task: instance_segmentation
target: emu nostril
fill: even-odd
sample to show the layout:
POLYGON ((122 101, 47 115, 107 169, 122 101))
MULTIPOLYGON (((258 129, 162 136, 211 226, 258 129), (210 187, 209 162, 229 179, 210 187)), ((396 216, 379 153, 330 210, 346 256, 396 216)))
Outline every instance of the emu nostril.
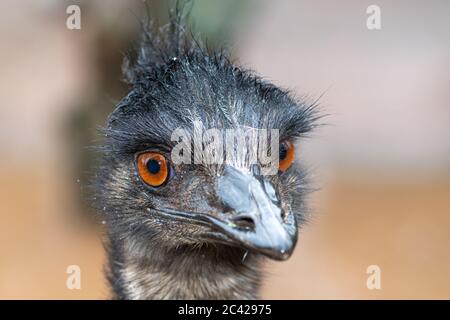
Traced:
POLYGON ((254 220, 250 217, 246 216, 239 216, 232 218, 232 220, 236 228, 241 229, 247 230, 251 230, 255 229, 255 224, 254 220))
POLYGON ((284 221, 286 221, 287 215, 287 211, 285 210, 281 210, 281 219, 284 221))

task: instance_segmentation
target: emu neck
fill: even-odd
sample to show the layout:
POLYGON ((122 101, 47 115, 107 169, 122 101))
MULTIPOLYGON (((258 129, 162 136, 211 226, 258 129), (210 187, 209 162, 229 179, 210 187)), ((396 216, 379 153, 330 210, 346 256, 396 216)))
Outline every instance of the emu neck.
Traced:
POLYGON ((241 249, 221 245, 212 247, 195 248, 188 246, 182 246, 175 249, 169 249, 156 246, 141 248, 125 243, 114 243, 110 249, 110 280, 116 298, 121 299, 257 299, 261 276, 260 267, 260 258, 253 254, 247 253, 241 249))

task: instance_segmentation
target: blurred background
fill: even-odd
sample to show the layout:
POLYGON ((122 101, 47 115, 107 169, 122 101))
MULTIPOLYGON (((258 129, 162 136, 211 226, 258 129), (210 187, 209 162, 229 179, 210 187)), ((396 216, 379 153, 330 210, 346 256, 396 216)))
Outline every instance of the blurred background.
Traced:
MULTIPOLYGON (((319 98, 326 117, 326 124, 300 145, 299 157, 311 167, 314 184, 318 189, 311 197, 311 223, 302 230, 295 254, 288 262, 268 263, 263 298, 272 299, 352 298, 361 299, 425 298, 450 299, 450 104, 450 1, 374 1, 250 0, 244 1, 196 0, 191 17, 192 28, 213 46, 232 42, 234 58, 277 84, 311 100, 319 98), (381 7, 381 30, 368 30, 366 8, 373 3, 381 7), (366 268, 377 264, 381 270, 381 290, 368 290, 366 268)), ((139 18, 146 9, 142 1, 52 1, 48 0, 22 1, 3 0, 0 6, 0 298, 108 299, 108 290, 102 272, 105 255, 101 242, 101 228, 92 219, 92 213, 83 200, 84 187, 95 157, 88 147, 98 143, 97 131, 117 101, 127 93, 127 87, 121 80, 121 62, 124 54, 133 49, 138 38, 139 18), (66 8, 74 3, 81 8, 81 30, 68 30, 66 8), (68 265, 81 266, 81 290, 67 290, 68 265)), ((163 24, 170 1, 149 1, 151 14, 163 24)))

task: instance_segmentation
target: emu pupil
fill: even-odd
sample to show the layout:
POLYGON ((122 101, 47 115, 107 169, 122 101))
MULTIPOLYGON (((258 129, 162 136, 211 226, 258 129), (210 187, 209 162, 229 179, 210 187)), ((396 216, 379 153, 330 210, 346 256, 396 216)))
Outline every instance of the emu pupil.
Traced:
POLYGON ((157 160, 153 159, 152 159, 148 161, 147 166, 148 169, 150 173, 155 174, 159 172, 160 170, 160 164, 157 160))
POLYGON ((280 160, 284 160, 286 158, 287 154, 287 149, 285 144, 281 144, 279 151, 279 158, 280 160))

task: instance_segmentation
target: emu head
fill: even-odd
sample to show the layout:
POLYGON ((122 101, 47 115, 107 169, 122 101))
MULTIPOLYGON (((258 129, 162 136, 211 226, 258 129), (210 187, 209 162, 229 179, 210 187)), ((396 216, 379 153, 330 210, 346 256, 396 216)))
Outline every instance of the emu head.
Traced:
POLYGON ((143 247, 157 246, 169 249, 184 246, 193 248, 218 244, 250 250, 279 260, 288 258, 295 247, 298 227, 304 220, 303 197, 307 186, 304 175, 295 159, 295 143, 313 128, 317 115, 314 107, 296 100, 285 91, 263 80, 251 72, 232 63, 224 52, 210 52, 200 44, 187 36, 178 15, 164 30, 157 32, 146 30, 137 59, 132 63, 128 60, 125 64, 125 74, 132 90, 118 105, 109 118, 104 133, 103 159, 97 177, 97 205, 104 215, 112 236, 129 240, 132 245, 143 247), (266 153, 274 161, 262 163, 260 149, 264 144, 267 148, 266 153), (230 132, 236 135, 227 143, 230 132), (256 159, 248 155, 256 152, 256 159), (214 139, 209 134, 212 128, 214 139))

